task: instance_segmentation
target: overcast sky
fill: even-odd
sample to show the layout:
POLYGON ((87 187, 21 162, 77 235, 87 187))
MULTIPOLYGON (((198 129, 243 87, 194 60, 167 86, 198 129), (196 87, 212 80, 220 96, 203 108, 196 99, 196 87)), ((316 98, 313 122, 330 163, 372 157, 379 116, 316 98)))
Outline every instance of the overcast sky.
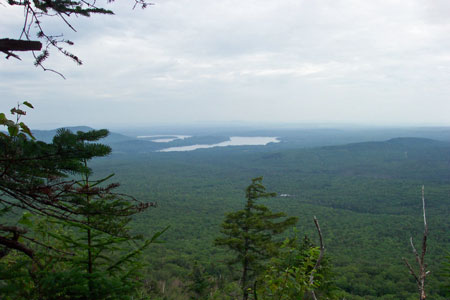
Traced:
MULTIPOLYGON (((450 0, 393 0, 389 1, 315 0, 156 0, 153 7, 132 10, 133 1, 121 0, 107 6, 115 12, 114 16, 73 17, 72 23, 78 32, 71 32, 63 22, 54 18, 45 20, 44 26, 50 34, 64 34, 76 44, 68 49, 79 56, 84 63, 81 67, 54 52, 45 65, 64 74, 67 79, 63 80, 58 75, 35 68, 30 54, 20 53, 22 61, 0 58, 0 111, 6 111, 19 101, 28 100, 37 108, 24 120, 34 127, 48 127, 72 125, 109 126, 207 122, 310 123, 344 123, 390 125, 412 124, 450 125, 450 0)), ((11 7, 2 1, 0 7, 1 37, 18 38, 23 22, 23 10, 11 7)))

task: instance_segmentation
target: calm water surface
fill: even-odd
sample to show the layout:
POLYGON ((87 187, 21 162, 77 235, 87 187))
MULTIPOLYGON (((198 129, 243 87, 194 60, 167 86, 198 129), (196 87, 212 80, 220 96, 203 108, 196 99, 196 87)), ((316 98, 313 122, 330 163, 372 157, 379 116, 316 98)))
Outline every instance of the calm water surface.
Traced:
POLYGON ((236 136, 234 137, 230 137, 230 140, 222 142, 215 144, 199 144, 186 146, 172 147, 160 150, 158 151, 161 152, 186 151, 192 151, 198 149, 203 149, 216 147, 237 146, 262 145, 266 145, 269 143, 276 143, 280 142, 277 137, 240 137, 236 136))

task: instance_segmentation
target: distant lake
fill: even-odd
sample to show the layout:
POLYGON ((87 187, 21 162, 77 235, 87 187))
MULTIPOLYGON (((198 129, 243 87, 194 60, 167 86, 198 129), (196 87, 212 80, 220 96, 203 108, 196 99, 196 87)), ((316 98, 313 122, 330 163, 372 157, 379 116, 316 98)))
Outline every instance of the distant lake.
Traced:
POLYGON ((215 144, 199 144, 186 146, 172 147, 160 150, 157 152, 164 152, 185 151, 192 151, 198 149, 203 149, 216 147, 237 146, 249 146, 266 145, 269 143, 277 143, 281 141, 276 137, 241 137, 235 136, 237 137, 230 137, 230 140, 222 142, 215 144))

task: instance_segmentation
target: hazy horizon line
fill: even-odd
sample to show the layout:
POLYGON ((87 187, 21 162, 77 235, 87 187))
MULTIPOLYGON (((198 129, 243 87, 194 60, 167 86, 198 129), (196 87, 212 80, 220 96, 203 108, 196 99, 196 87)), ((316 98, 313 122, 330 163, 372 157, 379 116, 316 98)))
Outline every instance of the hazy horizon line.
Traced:
POLYGON ((180 122, 182 123, 168 122, 148 123, 144 124, 140 123, 130 124, 119 123, 91 124, 78 124, 46 123, 38 123, 29 127, 33 130, 51 130, 60 128, 75 127, 90 127, 95 129, 104 128, 115 130, 127 130, 160 129, 172 129, 187 128, 191 129, 224 128, 259 129, 329 129, 337 128, 344 129, 368 129, 372 128, 376 129, 389 128, 450 128, 450 123, 388 123, 384 124, 378 123, 336 122, 267 122, 235 121, 231 122, 213 121, 200 121, 196 122, 180 122))

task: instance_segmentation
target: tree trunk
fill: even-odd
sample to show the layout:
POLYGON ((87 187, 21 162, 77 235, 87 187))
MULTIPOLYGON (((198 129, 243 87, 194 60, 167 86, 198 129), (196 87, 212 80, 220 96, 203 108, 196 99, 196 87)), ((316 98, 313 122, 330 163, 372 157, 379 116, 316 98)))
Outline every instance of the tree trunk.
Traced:
POLYGON ((243 300, 247 300, 248 298, 248 293, 247 282, 249 263, 247 255, 248 253, 248 246, 249 248, 248 242, 248 238, 245 239, 244 248, 244 258, 243 265, 242 282, 243 296, 243 300))
POLYGON ((248 298, 247 280, 248 261, 247 259, 248 258, 244 258, 243 270, 242 279, 243 298, 243 300, 247 300, 248 298))

